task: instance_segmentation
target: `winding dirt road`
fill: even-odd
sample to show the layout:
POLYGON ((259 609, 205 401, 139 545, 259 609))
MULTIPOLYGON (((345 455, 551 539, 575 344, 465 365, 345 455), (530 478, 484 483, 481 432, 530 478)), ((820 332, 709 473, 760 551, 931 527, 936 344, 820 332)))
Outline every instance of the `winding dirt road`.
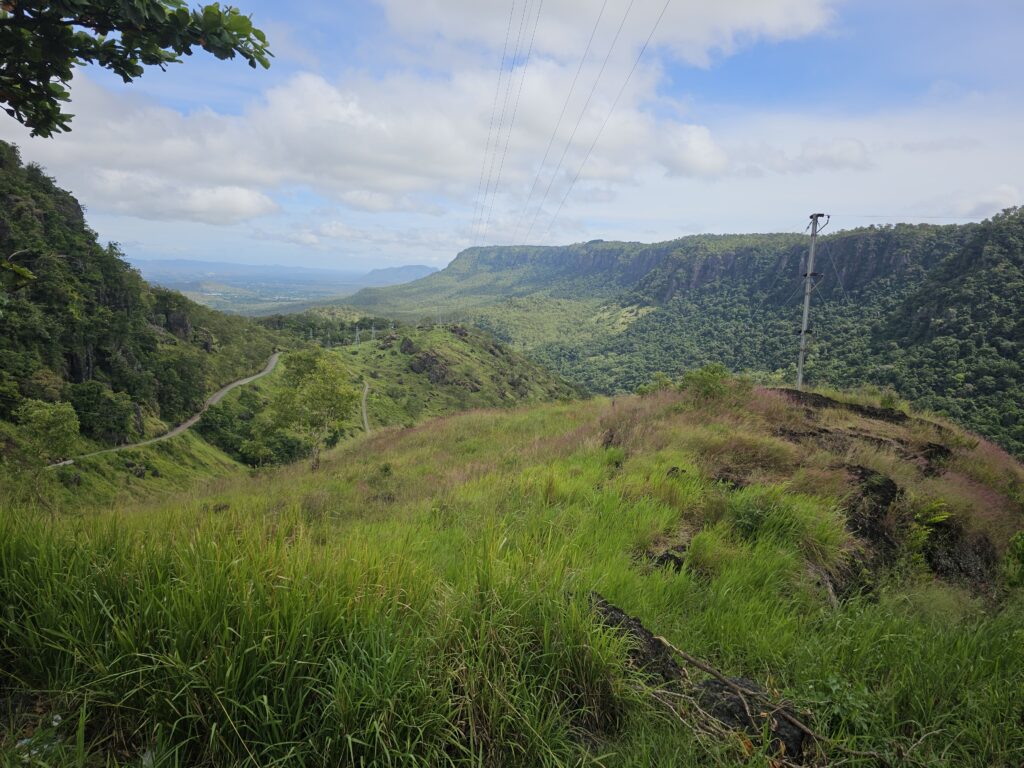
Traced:
POLYGON ((262 377, 272 372, 278 363, 280 352, 275 352, 269 359, 265 368, 259 373, 234 381, 223 387, 208 398, 199 412, 167 432, 157 437, 135 443, 122 445, 86 454, 49 465, 48 468, 71 465, 75 460, 122 450, 141 447, 172 438, 181 434, 196 424, 208 408, 217 403, 229 392, 235 388, 249 383, 262 377))

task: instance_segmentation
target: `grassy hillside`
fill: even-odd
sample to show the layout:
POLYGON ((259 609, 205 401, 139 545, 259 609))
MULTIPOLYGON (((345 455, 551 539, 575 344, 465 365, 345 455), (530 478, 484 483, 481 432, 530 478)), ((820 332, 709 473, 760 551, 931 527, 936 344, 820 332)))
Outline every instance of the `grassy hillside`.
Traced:
POLYGON ((577 392, 562 380, 490 336, 475 329, 452 325, 427 328, 402 328, 378 341, 356 345, 340 352, 356 377, 371 384, 368 408, 371 423, 376 426, 411 426, 426 417, 473 409, 544 402, 573 397, 577 392))
MULTIPOLYGON (((571 386, 483 332, 456 325, 421 328, 405 325, 372 336, 369 321, 359 320, 362 341, 330 349, 343 362, 349 379, 361 389, 368 384, 367 415, 371 430, 386 426, 411 426, 426 418, 470 409, 544 402, 568 398, 577 394, 571 386)), ((210 409, 198 426, 202 436, 240 460, 252 464, 288 462, 306 454, 306 449, 290 431, 272 429, 265 418, 285 383, 289 361, 287 355, 278 371, 253 386, 229 395, 224 401, 210 409)), ((341 332, 336 322, 325 326, 322 316, 290 316, 291 326, 298 332, 307 325, 318 330, 315 337, 349 335, 352 326, 341 332)), ((360 410, 354 410, 338 437, 360 433, 364 430, 360 410)))
POLYGON ((150 287, 123 259, 116 246, 102 247, 86 224, 80 204, 35 165, 22 166, 15 146, 0 142, 0 253, 20 270, 0 269, 0 465, 53 460, 97 446, 125 443, 163 431, 196 411, 211 392, 226 383, 259 370, 283 337, 263 326, 202 307, 174 292, 150 287), (43 456, 28 455, 40 421, 71 415, 61 404, 69 402, 75 419, 63 421, 69 439, 63 448, 43 446, 43 456), (30 426, 25 405, 36 414, 30 426))
MULTIPOLYGON (((738 371, 755 371, 793 380, 807 238, 793 235, 693 236, 659 244, 593 242, 553 248, 526 247, 474 248, 461 253, 446 270, 407 285, 363 291, 345 302, 369 312, 411 318, 427 315, 476 323, 545 363, 573 382, 597 392, 632 391, 660 370, 672 375, 716 361, 738 371)), ((821 239, 812 319, 815 342, 807 372, 813 383, 846 387, 862 384, 893 388, 924 408, 940 411, 1024 456, 1024 325, 1024 211, 1013 208, 985 223, 962 226, 903 225, 842 231, 821 239)))
POLYGON ((790 765, 1016 766, 1024 752, 1019 692, 1024 686, 1024 540, 1024 469, 1002 452, 951 427, 870 404, 752 388, 708 373, 687 379, 687 390, 463 414, 379 432, 340 446, 315 473, 299 465, 141 507, 130 504, 57 520, 11 509, 0 512, 0 680, 0 751, 14 765, 27 756, 45 765, 790 765), (743 720, 742 693, 756 729, 743 720))

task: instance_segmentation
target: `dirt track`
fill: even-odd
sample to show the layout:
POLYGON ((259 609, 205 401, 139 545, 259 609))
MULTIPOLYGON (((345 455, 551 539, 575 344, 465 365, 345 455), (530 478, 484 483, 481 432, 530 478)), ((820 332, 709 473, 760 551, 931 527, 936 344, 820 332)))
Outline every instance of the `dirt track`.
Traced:
POLYGON ((219 402, 228 392, 237 387, 247 384, 268 374, 273 371, 277 364, 280 353, 275 351, 269 359, 265 368, 259 373, 234 381, 223 387, 208 398, 199 412, 164 434, 157 437, 135 443, 122 445, 94 452, 49 465, 49 467, 55 467, 71 465, 75 460, 122 450, 141 447, 172 438, 182 433, 196 424, 209 407, 219 402))

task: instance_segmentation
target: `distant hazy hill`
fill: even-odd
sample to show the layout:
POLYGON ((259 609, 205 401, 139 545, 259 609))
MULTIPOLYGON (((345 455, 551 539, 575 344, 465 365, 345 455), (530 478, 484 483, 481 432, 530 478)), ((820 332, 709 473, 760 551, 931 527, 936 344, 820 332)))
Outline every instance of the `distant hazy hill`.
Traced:
MULTIPOLYGON (((464 250, 445 270, 405 286, 363 290, 345 302, 374 314, 470 320, 529 351, 571 380, 596 391, 632 390, 659 370, 672 374, 710 362, 721 362, 735 370, 764 371, 791 378, 795 364, 801 280, 808 238, 790 234, 764 235, 696 236, 655 244, 594 241, 562 247, 493 247, 464 250)), ((816 342, 807 373, 813 383, 889 385, 921 406, 946 413, 1020 453, 1024 452, 1024 211, 1013 209, 984 223, 959 226, 902 225, 842 231, 823 238, 815 271, 822 274, 814 292, 813 326, 816 342)))
POLYGON ((367 272, 295 266, 238 264, 234 263, 180 259, 163 260, 138 260, 134 262, 144 278, 159 285, 183 292, 195 301, 213 308, 247 314, 262 314, 286 311, 298 311, 318 302, 345 297, 363 288, 395 285, 418 279, 437 271, 434 267, 415 265, 380 268, 367 272))
POLYGON ((385 286, 402 284, 417 280, 437 272, 437 268, 424 265, 407 265, 403 266, 391 267, 374 269, 362 276, 359 282, 367 286, 385 286))

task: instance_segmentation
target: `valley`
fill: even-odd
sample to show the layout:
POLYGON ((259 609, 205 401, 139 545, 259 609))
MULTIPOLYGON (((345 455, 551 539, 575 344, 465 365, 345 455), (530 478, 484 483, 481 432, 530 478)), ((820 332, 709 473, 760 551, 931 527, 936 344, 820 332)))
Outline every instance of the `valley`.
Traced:
MULTIPOLYGON (((560 247, 493 247, 465 250, 443 271, 405 285, 362 291, 344 301, 357 310, 400 318, 430 317, 474 323, 525 352, 584 389, 601 393, 632 392, 660 371, 674 378, 689 369, 716 362, 765 382, 794 381, 806 239, 787 235, 696 236, 652 244, 595 241, 560 247)), ((918 407, 947 415, 1023 456, 1024 435, 1024 211, 1013 208, 983 223, 962 226, 902 225, 840 231, 821 239, 812 317, 814 340, 806 374, 813 385, 847 388, 865 386, 906 398, 918 407)))
POLYGON ((285 311, 298 312, 317 302, 341 299, 366 287, 399 284, 429 275, 436 269, 421 265, 380 268, 362 272, 275 265, 257 265, 189 260, 153 259, 132 262, 146 280, 159 286, 180 292, 191 300, 214 309, 248 315, 262 315, 285 311))
POLYGON ((328 765, 617 766, 1016 766, 1024 750, 1019 692, 1024 686, 1024 478, 1021 421, 1024 213, 1017 208, 968 226, 898 225, 837 232, 822 239, 808 389, 792 389, 795 304, 807 239, 797 234, 698 236, 651 244, 593 241, 560 247, 481 247, 462 251, 444 271, 330 301, 262 302, 259 317, 224 313, 146 280, 88 227, 80 203, 8 144, 0 143, 0 252, 16 255, 0 276, 0 764, 63 768, 328 765))

